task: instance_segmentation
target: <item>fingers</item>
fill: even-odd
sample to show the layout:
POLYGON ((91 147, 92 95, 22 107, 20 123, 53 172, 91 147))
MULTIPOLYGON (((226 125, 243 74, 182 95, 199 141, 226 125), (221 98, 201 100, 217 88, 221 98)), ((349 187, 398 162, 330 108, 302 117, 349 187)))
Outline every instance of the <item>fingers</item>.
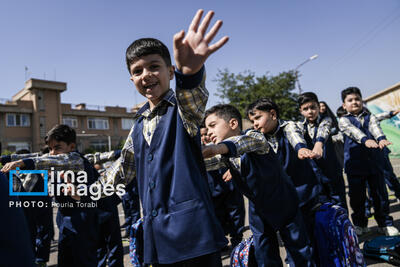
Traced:
POLYGON ((189 31, 194 31, 196 32, 198 28, 199 23, 204 11, 201 9, 199 9, 193 19, 189 27, 189 31))
POLYGON ((204 39, 207 43, 210 43, 216 35, 223 24, 222 20, 218 20, 213 26, 209 32, 207 34, 204 39))
POLYGON ((185 35, 185 31, 183 30, 181 30, 181 31, 175 34, 173 38, 173 42, 174 48, 180 47, 179 46, 182 42, 185 35))
POLYGON ((222 38, 221 38, 218 42, 210 46, 209 45, 209 49, 210 53, 213 53, 219 49, 228 42, 229 38, 230 37, 226 36, 222 38))
POLYGON ((209 11, 205 17, 204 18, 198 30, 198 32, 202 34, 203 35, 204 35, 209 25, 211 20, 214 15, 214 12, 213 11, 209 11))

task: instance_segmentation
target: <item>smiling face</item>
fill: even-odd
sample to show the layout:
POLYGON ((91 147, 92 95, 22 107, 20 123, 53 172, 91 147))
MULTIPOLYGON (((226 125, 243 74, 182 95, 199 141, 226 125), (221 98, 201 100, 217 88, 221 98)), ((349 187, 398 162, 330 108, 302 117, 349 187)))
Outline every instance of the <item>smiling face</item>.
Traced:
POLYGON ((278 124, 278 120, 277 115, 275 110, 273 109, 269 111, 265 111, 256 109, 254 109, 250 115, 249 113, 249 118, 252 123, 254 128, 262 133, 267 134, 273 133, 275 130, 278 124))
POLYGON ((66 142, 62 141, 57 141, 53 139, 50 139, 48 142, 49 154, 51 155, 55 155, 68 153, 74 151, 75 151, 75 143, 73 143, 67 144, 66 142))
POLYGON ((239 126, 237 120, 233 118, 228 122, 214 113, 213 113, 206 117, 205 124, 207 128, 208 134, 208 135, 213 143, 215 144, 219 143, 227 138, 238 135, 240 132, 239 126))
POLYGON ((353 114, 357 115, 358 114, 362 111, 363 107, 363 105, 362 100, 360 95, 353 93, 351 94, 349 94, 345 97, 343 105, 342 105, 345 110, 350 113, 353 114))
POLYGON ((160 55, 156 54, 150 54, 139 58, 131 64, 130 69, 131 78, 140 94, 147 98, 149 102, 151 110, 155 106, 161 101, 163 97, 170 87, 169 82, 173 79, 174 71, 173 66, 168 66, 160 55))
POLYGON ((301 115, 305 117, 308 122, 315 122, 318 117, 319 113, 319 106, 317 102, 311 101, 309 102, 307 102, 301 105, 300 110, 301 115))

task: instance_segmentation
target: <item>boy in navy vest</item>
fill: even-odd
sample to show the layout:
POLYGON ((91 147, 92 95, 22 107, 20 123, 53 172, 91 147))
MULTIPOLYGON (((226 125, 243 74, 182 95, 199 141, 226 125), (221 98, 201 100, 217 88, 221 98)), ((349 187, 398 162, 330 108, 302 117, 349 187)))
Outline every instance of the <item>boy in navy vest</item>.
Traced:
POLYGON ((360 90, 356 87, 350 87, 342 91, 343 108, 346 110, 346 114, 339 119, 339 127, 344 135, 344 168, 348 178, 350 203, 353 210, 352 218, 356 231, 358 235, 368 232, 368 219, 365 214, 366 186, 367 180, 369 185, 375 213, 374 214, 379 227, 379 231, 389 236, 398 235, 398 231, 393 225, 393 219, 389 214, 389 204, 387 192, 382 172, 384 160, 382 149, 391 144, 384 135, 375 116, 363 110, 362 96, 360 90))
MULTIPOLYGON (((296 188, 299 199, 299 204, 311 243, 314 244, 314 227, 315 209, 320 205, 320 201, 322 189, 321 180, 324 178, 322 172, 312 159, 317 156, 314 152, 307 148, 307 144, 301 131, 293 121, 286 121, 279 119, 279 108, 271 99, 263 98, 251 103, 247 109, 247 114, 255 129, 263 133, 273 151, 277 154, 279 161, 285 171, 291 179, 296 188)), ((317 252, 314 245, 314 259, 318 259, 317 252)))
POLYGON ((228 41, 228 37, 224 37, 214 44, 209 45, 221 27, 223 21, 217 21, 206 35, 206 32, 214 13, 210 11, 201 22, 203 10, 199 10, 193 19, 186 36, 183 30, 174 36, 174 56, 177 69, 175 73, 176 85, 176 92, 170 89, 170 81, 175 76, 168 48, 158 40, 150 38, 136 40, 126 50, 126 60, 131 79, 137 90, 149 100, 136 114, 135 121, 122 150, 121 157, 106 171, 97 184, 106 183, 115 185, 120 183, 127 184, 136 178, 143 211, 143 253, 144 263, 156 266, 221 266, 220 249, 226 245, 226 240, 222 229, 216 218, 207 182, 207 176, 201 152, 199 127, 203 119, 205 106, 208 98, 208 92, 205 87, 204 63, 210 54, 218 50, 228 41))
MULTIPOLYGON (((98 212, 96 207, 83 207, 75 200, 69 196, 55 194, 55 199, 60 205, 56 219, 59 230, 58 247, 58 266, 87 266, 93 267, 97 266, 97 259, 96 252, 98 240, 98 212)), ((45 141, 49 149, 49 153, 39 157, 30 157, 8 163, 3 167, 2 171, 7 171, 15 169, 16 167, 23 168, 30 170, 51 170, 53 167, 55 171, 70 170, 75 172, 83 170, 87 173, 87 184, 92 184, 95 180, 92 166, 84 156, 75 151, 76 141, 76 132, 67 125, 56 125, 46 134, 45 141)), ((93 202, 89 196, 81 197, 81 202, 93 202)))
POLYGON ((208 171, 229 167, 221 155, 228 157, 234 169, 223 174, 223 180, 229 180, 232 175, 235 186, 249 199, 249 216, 250 228, 253 233, 256 259, 259 266, 282 266, 276 232, 279 231, 291 260, 291 266, 315 266, 312 257, 312 251, 299 207, 298 198, 293 184, 283 170, 275 154, 270 148, 263 134, 253 130, 248 131, 245 135, 240 135, 242 118, 238 110, 230 105, 217 105, 206 111, 205 122, 209 136, 214 144, 203 147, 203 153, 208 171), (239 174, 234 176, 230 171, 239 174))
POLYGON ((326 193, 338 204, 347 209, 344 180, 342 171, 342 167, 336 156, 334 145, 331 136, 331 130, 333 122, 331 118, 327 116, 323 117, 319 116, 319 103, 318 98, 313 92, 306 92, 298 96, 299 111, 304 118, 304 120, 296 123, 302 131, 307 143, 308 148, 317 154, 315 161, 324 175, 323 178, 328 178, 321 181, 326 193))

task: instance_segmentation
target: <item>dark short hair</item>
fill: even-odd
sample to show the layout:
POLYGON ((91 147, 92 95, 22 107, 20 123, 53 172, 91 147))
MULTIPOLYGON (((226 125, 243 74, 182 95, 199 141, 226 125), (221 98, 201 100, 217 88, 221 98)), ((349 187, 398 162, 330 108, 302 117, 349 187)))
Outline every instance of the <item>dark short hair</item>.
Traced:
POLYGON ((130 67, 134 61, 141 57, 146 56, 152 54, 157 54, 161 56, 167 66, 171 66, 171 59, 169 51, 167 47, 160 41, 156 39, 152 38, 142 38, 135 41, 127 48, 126 53, 126 62, 129 73, 130 73, 130 67))
POLYGON ((351 94, 358 94, 361 98, 362 96, 360 89, 357 87, 349 87, 347 88, 343 90, 342 89, 341 95, 343 103, 344 102, 346 97, 351 94))
POLYGON ((57 125, 52 128, 47 134, 45 138, 45 143, 47 144, 52 140, 56 140, 54 141, 62 142, 60 141, 67 143, 67 144, 76 143, 76 131, 67 125, 60 124, 62 125, 57 125))
POLYGON ((338 118, 339 118, 345 115, 346 115, 347 111, 341 106, 337 109, 336 114, 338 118))
POLYGON ((319 104, 319 102, 318 98, 316 94, 312 92, 307 92, 300 94, 298 97, 298 106, 300 107, 304 104, 310 102, 314 102, 318 104, 319 104))
POLYGON ((279 118, 279 109, 276 103, 269 98, 262 98, 255 101, 248 106, 246 112, 247 116, 252 115, 254 115, 254 110, 259 110, 268 112, 272 110, 272 109, 275 110, 276 114, 277 114, 277 118, 279 118))
POLYGON ((223 119, 227 122, 228 122, 232 119, 236 119, 238 121, 239 129, 242 130, 242 117, 238 109, 231 105, 227 104, 220 104, 212 107, 205 112, 205 119, 212 114, 217 114, 215 115, 223 119))

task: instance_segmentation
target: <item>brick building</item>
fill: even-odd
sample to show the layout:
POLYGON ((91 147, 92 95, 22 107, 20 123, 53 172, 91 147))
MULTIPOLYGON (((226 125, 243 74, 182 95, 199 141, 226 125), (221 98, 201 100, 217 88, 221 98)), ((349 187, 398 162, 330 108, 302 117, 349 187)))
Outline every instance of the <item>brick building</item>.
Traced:
POLYGON ((95 106, 94 109, 84 104, 73 105, 65 103, 61 103, 61 93, 67 90, 67 83, 36 79, 30 79, 25 83, 25 87, 13 96, 11 100, 5 101, 0 106, 0 135, 1 151, 7 150, 16 151, 22 149, 28 149, 32 151, 39 151, 44 145, 44 138, 47 132, 56 124, 66 124, 74 128, 77 133, 77 140, 78 150, 83 152, 89 148, 99 151, 103 151, 108 150, 110 146, 113 149, 126 139, 133 122, 134 108, 128 112, 126 108, 106 106, 105 107, 95 106))

